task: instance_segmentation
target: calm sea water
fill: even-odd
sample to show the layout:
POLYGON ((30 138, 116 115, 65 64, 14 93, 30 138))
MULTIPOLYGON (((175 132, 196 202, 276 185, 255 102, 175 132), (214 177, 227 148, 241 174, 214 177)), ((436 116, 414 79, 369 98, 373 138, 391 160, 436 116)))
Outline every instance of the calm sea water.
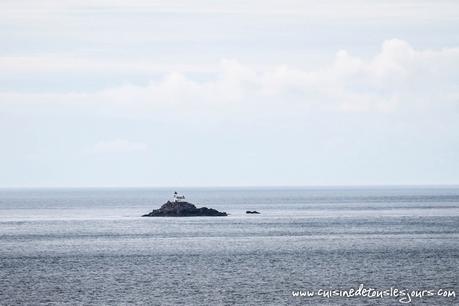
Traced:
MULTIPOLYGON (((373 298, 363 297, 317 297, 318 290, 359 288, 359 284, 380 290, 393 288, 413 290, 454 290, 458 295, 459 255, 459 188, 400 188, 238 189, 180 189, 191 202, 230 213, 229 217, 143 218, 139 216, 158 207, 171 197, 173 189, 0 189, 0 303, 6 305, 29 304, 85 304, 123 305, 127 304, 180 305, 402 305, 396 297, 373 298), (313 297, 295 297, 291 293, 299 290, 316 292, 313 297), (261 215, 246 215, 245 210, 259 210, 261 215)), ((459 303, 458 297, 413 297, 411 305, 453 305, 459 303)))

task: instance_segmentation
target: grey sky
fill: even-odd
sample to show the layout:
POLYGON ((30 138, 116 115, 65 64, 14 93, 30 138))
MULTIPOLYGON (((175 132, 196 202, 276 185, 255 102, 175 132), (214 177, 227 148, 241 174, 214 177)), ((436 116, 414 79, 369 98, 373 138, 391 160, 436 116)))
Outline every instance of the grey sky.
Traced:
POLYGON ((0 2, 0 186, 179 186, 459 184, 459 1, 107 1, 57 1, 5 0, 0 2))

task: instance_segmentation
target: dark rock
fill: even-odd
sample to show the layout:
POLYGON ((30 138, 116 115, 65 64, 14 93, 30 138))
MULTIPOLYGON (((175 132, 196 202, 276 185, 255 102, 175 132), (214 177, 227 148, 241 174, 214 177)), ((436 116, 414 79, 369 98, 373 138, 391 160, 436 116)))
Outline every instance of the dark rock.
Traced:
POLYGON ((261 214, 257 211, 246 211, 246 214, 261 214))
POLYGON ((220 212, 214 209, 205 207, 198 208, 194 205, 190 203, 186 202, 173 202, 169 201, 164 204, 158 209, 154 210, 151 212, 142 216, 143 217, 178 217, 201 216, 227 216, 227 212, 220 212))

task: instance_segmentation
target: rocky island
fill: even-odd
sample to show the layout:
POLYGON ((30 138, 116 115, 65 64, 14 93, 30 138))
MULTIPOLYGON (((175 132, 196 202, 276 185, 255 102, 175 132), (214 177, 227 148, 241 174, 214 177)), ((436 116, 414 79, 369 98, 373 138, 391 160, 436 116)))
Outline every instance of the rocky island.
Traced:
POLYGON ((154 210, 147 214, 141 216, 144 217, 180 217, 203 216, 227 216, 227 212, 220 212, 214 209, 205 207, 197 208, 194 204, 184 201, 184 196, 180 196, 175 192, 173 201, 168 201, 159 208, 154 210))

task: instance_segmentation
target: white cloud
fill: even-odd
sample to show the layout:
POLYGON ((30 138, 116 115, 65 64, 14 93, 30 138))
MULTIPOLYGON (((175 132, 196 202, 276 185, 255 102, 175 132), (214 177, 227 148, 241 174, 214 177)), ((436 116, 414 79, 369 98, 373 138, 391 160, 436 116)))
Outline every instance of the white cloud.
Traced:
POLYGON ((148 147, 147 144, 140 142, 134 142, 122 139, 117 139, 113 140, 107 141, 102 141, 95 144, 89 152, 96 153, 104 154, 119 153, 126 153, 141 152, 146 151, 148 147))
POLYGON ((324 111, 366 111, 389 112, 400 108, 435 107, 442 104, 456 103, 459 90, 459 48, 452 48, 436 50, 416 50, 405 41, 394 39, 384 42, 380 52, 370 59, 366 59, 353 56, 344 50, 338 51, 331 63, 315 70, 304 70, 289 66, 267 67, 259 70, 242 64, 235 60, 223 60, 212 77, 202 81, 196 80, 181 72, 168 72, 160 81, 151 81, 147 86, 127 85, 89 93, 32 93, 8 92, 0 93, 0 100, 3 105, 17 106, 26 103, 33 104, 76 105, 104 112, 137 113, 147 113, 170 112, 176 115, 192 113, 216 114, 234 111, 241 111, 251 113, 257 112, 288 111, 291 107, 295 111, 312 109, 324 111))

